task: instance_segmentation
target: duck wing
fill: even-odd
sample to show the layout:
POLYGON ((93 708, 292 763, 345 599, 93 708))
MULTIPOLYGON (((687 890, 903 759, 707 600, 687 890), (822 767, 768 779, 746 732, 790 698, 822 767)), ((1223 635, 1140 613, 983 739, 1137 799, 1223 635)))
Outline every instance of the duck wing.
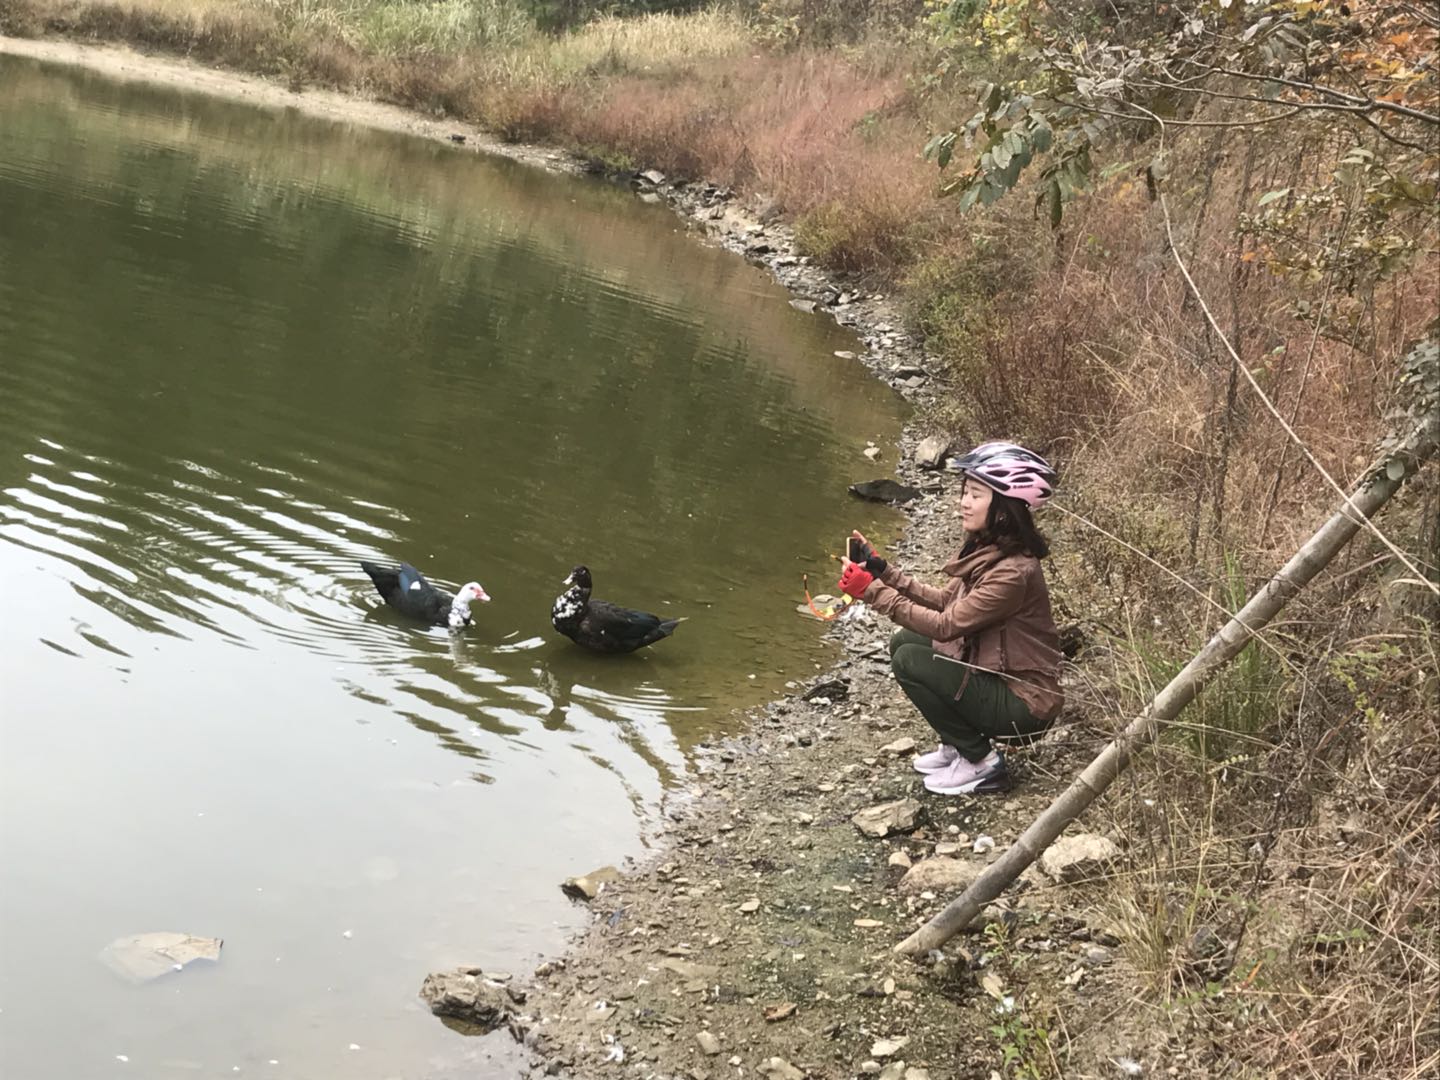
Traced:
POLYGON ((672 634, 681 619, 665 620, 654 614, 626 608, 601 600, 591 600, 574 639, 585 645, 598 651, 622 653, 631 652, 654 643, 672 634))
POLYGON ((382 598, 389 605, 407 616, 433 624, 445 623, 452 603, 451 597, 428 582, 420 572, 410 564, 383 565, 362 561, 360 565, 371 579, 382 598))

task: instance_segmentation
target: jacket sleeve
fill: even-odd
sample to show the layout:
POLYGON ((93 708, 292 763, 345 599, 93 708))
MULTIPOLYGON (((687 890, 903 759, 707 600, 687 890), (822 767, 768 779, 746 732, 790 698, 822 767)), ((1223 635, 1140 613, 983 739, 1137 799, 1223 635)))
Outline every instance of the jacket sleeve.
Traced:
POLYGON ((867 588, 864 598, 878 613, 885 615, 900 626, 939 641, 949 641, 968 636, 1007 619, 1021 608, 1026 590, 1026 574, 1024 566, 1001 563, 990 568, 969 592, 958 596, 942 610, 935 610, 916 602, 883 580, 874 582, 867 588))
POLYGON ((924 583, 907 574, 894 565, 888 565, 879 580, 904 597, 934 611, 940 611, 944 605, 944 590, 924 583))

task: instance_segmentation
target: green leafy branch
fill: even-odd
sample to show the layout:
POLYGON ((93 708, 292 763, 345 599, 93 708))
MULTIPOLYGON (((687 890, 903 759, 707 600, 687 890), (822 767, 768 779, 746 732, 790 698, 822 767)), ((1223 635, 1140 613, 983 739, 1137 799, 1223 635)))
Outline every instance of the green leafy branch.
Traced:
POLYGON ((1064 205, 1088 187, 1092 170, 1091 155, 1092 137, 1098 135, 1102 126, 1090 120, 1076 125, 1073 110, 1062 110, 1058 118, 1066 126, 1061 128, 1039 108, 1033 95, 1011 92, 997 84, 987 84, 979 98, 980 109, 960 128, 933 135, 924 148, 925 159, 934 160, 942 172, 951 165, 958 146, 978 151, 970 168, 943 181, 940 193, 957 197, 959 210, 966 211, 977 205, 989 206, 1017 186, 1024 170, 1039 156, 1049 154, 1051 159, 1041 173, 1036 198, 1037 213, 1044 209, 1053 227, 1060 223, 1064 205))

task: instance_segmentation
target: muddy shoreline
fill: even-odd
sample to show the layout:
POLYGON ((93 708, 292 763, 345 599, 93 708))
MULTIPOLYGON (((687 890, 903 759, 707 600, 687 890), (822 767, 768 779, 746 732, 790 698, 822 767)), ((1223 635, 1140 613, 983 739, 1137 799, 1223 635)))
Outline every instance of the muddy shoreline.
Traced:
MULTIPOLYGON (((1068 1076, 1114 1076, 1117 1057, 1156 1060, 1163 1052, 1141 1026, 1115 1022, 1114 1000, 1126 1000, 1120 942, 1086 886, 1059 885, 1032 868, 982 924, 919 964, 894 957, 890 949, 956 894, 1023 829, 1088 752, 1082 740, 1053 737, 1015 760, 1022 784, 1012 795, 954 799, 927 795, 910 766, 911 744, 928 749, 931 734, 888 675, 888 622, 867 613, 830 629, 843 655, 835 667, 781 700, 750 710, 744 735, 700 747, 690 783, 664 801, 669 828, 658 853, 589 900, 593 920, 564 953, 506 986, 506 1026, 532 1052, 534 1075, 679 1078, 876 1076, 889 1080, 1012 1075, 1013 1053, 1034 1058, 1035 1075, 1059 1075, 1041 1024, 1061 1009, 1071 1025, 1093 1014, 1098 1031, 1082 1046, 1071 1031, 1068 1076), (860 810, 907 800, 915 803, 915 819, 887 837, 866 836, 850 820, 860 810)), ((700 241, 721 245, 771 273, 801 310, 834 318, 861 338, 853 356, 910 401, 920 418, 944 385, 889 299, 824 273, 796 251, 793 235, 766 200, 643 171, 620 179, 646 201, 670 204, 700 241)), ((337 92, 290 89, 263 79, 115 46, 0 37, 0 53, 85 67, 111 77, 154 83, 443 141, 457 152, 492 153, 562 173, 594 172, 587 161, 562 149, 506 144, 472 126, 337 92)), ((917 573, 935 573, 959 544, 952 477, 914 464, 924 419, 911 419, 897 447, 882 447, 875 466, 857 463, 857 477, 891 475, 926 492, 908 506, 905 536, 887 555, 917 573)))

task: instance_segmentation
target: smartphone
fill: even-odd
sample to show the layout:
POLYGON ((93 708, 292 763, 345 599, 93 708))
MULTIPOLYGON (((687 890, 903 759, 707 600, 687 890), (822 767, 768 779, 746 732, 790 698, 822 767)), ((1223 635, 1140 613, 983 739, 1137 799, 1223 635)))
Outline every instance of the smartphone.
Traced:
POLYGON ((867 557, 865 545, 859 540, 852 536, 847 538, 847 556, 850 561, 856 563, 863 563, 867 557))

